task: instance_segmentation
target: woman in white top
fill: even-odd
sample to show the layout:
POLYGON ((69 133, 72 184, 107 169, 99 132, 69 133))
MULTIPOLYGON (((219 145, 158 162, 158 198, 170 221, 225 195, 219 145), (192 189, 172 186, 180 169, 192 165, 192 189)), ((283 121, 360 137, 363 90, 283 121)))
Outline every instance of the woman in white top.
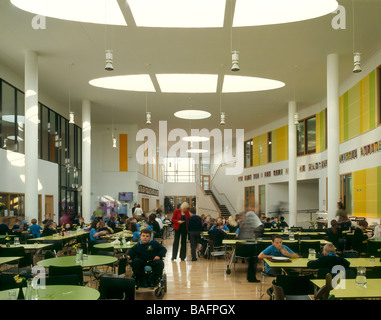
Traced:
POLYGON ((381 227, 379 223, 375 228, 374 230, 374 234, 373 235, 370 239, 380 239, 381 237, 381 227))
POLYGON ((143 211, 140 206, 140 204, 138 204, 134 211, 133 216, 138 220, 136 221, 140 221, 143 215, 143 211))

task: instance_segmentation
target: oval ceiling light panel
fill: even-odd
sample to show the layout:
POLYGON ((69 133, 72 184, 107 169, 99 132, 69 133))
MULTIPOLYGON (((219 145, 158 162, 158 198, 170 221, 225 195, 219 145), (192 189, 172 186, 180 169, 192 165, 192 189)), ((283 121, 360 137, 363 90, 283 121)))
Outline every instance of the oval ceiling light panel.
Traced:
POLYGON ((118 4, 117 0, 11 0, 12 4, 22 10, 43 16, 65 20, 80 22, 102 24, 127 26, 126 22, 118 4))
POLYGON ((233 27, 255 26, 287 23, 306 20, 324 16, 337 10, 338 6, 338 2, 335 0, 236 0, 233 23, 233 27))
POLYGON ((211 140, 207 137, 197 136, 188 136, 186 137, 185 137, 181 140, 188 142, 203 142, 211 140))
POLYGON ((206 153, 209 151, 205 149, 189 149, 188 148, 187 153, 206 153))
POLYGON ((262 78, 243 76, 239 76, 225 75, 222 90, 223 93, 251 92, 258 91, 262 91, 276 89, 283 87, 285 83, 275 80, 262 78))
POLYGON ((157 79, 161 89, 161 92, 168 93, 215 93, 217 89, 218 75, 210 74, 156 74, 157 79))
POLYGON ((225 0, 127 0, 136 24, 139 27, 151 27, 174 28, 222 28, 224 23, 225 9, 225 0))
POLYGON ((174 116, 175 115, 178 118, 190 120, 199 120, 208 118, 212 115, 209 112, 200 110, 180 110, 182 111, 175 112, 174 116))
POLYGON ((100 78, 89 81, 90 85, 102 88, 109 89, 130 91, 147 92, 156 92, 156 91, 149 75, 142 74, 140 75, 127 75, 108 77, 100 78))

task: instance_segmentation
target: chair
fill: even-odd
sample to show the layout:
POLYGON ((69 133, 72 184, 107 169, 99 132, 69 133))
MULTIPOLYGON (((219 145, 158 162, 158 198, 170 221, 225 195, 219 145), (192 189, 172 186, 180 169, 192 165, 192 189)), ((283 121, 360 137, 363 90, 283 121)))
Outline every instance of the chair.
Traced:
POLYGON ((224 257, 225 262, 225 266, 227 263, 227 259, 228 253, 225 246, 214 246, 214 241, 211 239, 209 239, 208 242, 208 248, 209 246, 208 252, 209 258, 212 258, 212 272, 213 272, 214 259, 213 258, 224 257))
MULTIPOLYGON (((3 257, 22 257, 22 258, 14 262, 8 262, 7 265, 16 266, 17 266, 17 273, 21 274, 30 273, 30 269, 26 269, 25 267, 30 267, 32 264, 32 259, 30 254, 25 252, 25 248, 20 246, 20 247, 7 248, 1 247, 0 250, 0 256, 3 257), (23 268, 22 270, 20 269, 23 268)), ((16 271, 15 268, 10 269, 5 270, 12 273, 16 271)))
MULTIPOLYGON (((14 277, 18 274, 4 273, 2 274, 0 274, 0 291, 12 289, 20 287, 16 283, 14 279, 14 277)), ((26 280, 34 277, 30 274, 23 274, 22 277, 24 277, 26 280)), ((23 287, 26 287, 26 281, 23 282, 23 287)))
MULTIPOLYGON (((49 269, 49 278, 51 277, 68 276, 75 275, 77 279, 77 280, 76 284, 82 286, 84 285, 83 274, 82 266, 78 265, 74 266, 63 267, 55 266, 50 266, 49 269)), ((57 281, 60 279, 56 278, 58 279, 57 281)))
POLYGON ((316 253, 320 253, 320 241, 305 241, 301 240, 300 243, 300 254, 303 258, 307 258, 309 253, 309 249, 315 249, 315 250, 316 253))
POLYGON ((74 274, 70 274, 72 275, 63 275, 51 276, 47 277, 45 281, 46 285, 79 285, 80 281, 78 276, 74 274))
POLYGON ((100 293, 100 299, 105 300, 111 299, 128 300, 135 300, 135 280, 131 278, 121 278, 114 275, 105 274, 100 278, 99 287, 98 289, 100 293))
POLYGON ((332 275, 329 273, 328 272, 325 278, 326 280, 325 286, 324 284, 314 295, 314 300, 327 300, 332 299, 332 295, 330 295, 330 291, 333 290, 332 283, 332 275))
POLYGON ((51 244, 53 245, 48 247, 43 251, 47 250, 51 250, 53 251, 55 256, 57 257, 60 252, 62 252, 63 248, 63 241, 61 240, 44 240, 43 243, 46 244, 51 244))
POLYGON ((379 256, 378 250, 381 248, 381 242, 379 241, 368 240, 367 243, 367 255, 368 257, 373 256, 379 256))
POLYGON ((284 292, 282 287, 275 285, 273 285, 273 292, 274 300, 286 300, 285 297, 284 292))
POLYGON ((307 275, 303 276, 297 275, 287 275, 283 274, 277 276, 273 284, 282 288, 286 300, 311 300, 310 295, 314 294, 314 286, 310 280, 314 277, 311 275, 307 275))
MULTIPOLYGON (((235 258, 249 259, 247 258, 253 257, 258 255, 257 250, 257 245, 254 243, 240 242, 236 242, 235 258)), ((236 259, 234 259, 234 269, 236 264, 236 259)))

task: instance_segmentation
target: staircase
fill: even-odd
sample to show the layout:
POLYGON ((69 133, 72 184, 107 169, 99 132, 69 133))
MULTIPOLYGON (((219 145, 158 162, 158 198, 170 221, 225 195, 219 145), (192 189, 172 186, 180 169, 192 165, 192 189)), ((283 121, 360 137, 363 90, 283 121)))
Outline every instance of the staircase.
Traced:
POLYGON ((221 217, 225 217, 226 219, 231 215, 228 209, 225 205, 221 205, 217 199, 214 194, 211 190, 205 190, 205 194, 211 196, 212 196, 213 199, 215 203, 218 207, 220 212, 221 217))

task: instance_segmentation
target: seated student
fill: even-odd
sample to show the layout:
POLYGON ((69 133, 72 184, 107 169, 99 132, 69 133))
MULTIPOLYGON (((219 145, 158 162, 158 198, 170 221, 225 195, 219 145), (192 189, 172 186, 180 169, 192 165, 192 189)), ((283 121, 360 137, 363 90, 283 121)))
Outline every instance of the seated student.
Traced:
POLYGON ((42 233, 42 237, 50 236, 57 233, 57 231, 56 226, 54 222, 50 220, 49 222, 48 220, 44 227, 42 233))
POLYGON ((326 230, 327 237, 327 241, 331 242, 337 249, 339 246, 339 239, 343 237, 342 230, 339 226, 337 220, 333 219, 332 221, 331 219, 331 227, 326 230))
POLYGON ((110 234, 114 233, 114 231, 111 227, 107 226, 105 222, 103 221, 99 221, 99 227, 98 231, 104 231, 107 233, 105 234, 110 234))
POLYGON ((37 221, 36 219, 32 219, 31 222, 32 224, 29 229, 30 233, 32 234, 34 238, 39 238, 41 235, 41 230, 43 230, 43 229, 39 224, 38 226, 37 221))
POLYGON ((272 223, 270 221, 271 219, 270 218, 266 218, 266 222, 264 224, 264 228, 271 228, 272 227, 272 223))
MULTIPOLYGON (((292 259, 300 257, 299 256, 299 255, 283 244, 283 240, 281 236, 279 235, 273 235, 272 240, 272 244, 264 250, 258 255, 258 259, 270 258, 275 257, 288 257, 292 259)), ((265 269, 266 273, 271 275, 276 276, 282 273, 282 270, 271 268, 265 263, 265 269)))
POLYGON ((8 225, 9 221, 9 219, 5 219, 4 218, 3 223, 0 224, 0 235, 6 235, 11 233, 11 230, 10 230, 8 225))
POLYGON ((335 247, 332 243, 328 243, 324 246, 323 251, 324 255, 315 260, 312 260, 307 263, 307 267, 309 268, 316 269, 323 269, 332 270, 333 267, 339 265, 344 266, 345 269, 348 269, 350 265, 350 262, 336 254, 335 247))
POLYGON ((278 226, 278 217, 273 217, 271 221, 272 226, 270 227, 274 228, 277 228, 278 226))
POLYGON ((140 234, 137 228, 137 224, 133 222, 132 222, 128 224, 127 229, 131 231, 133 233, 132 238, 132 242, 138 242, 140 239, 140 234))
POLYGON ((235 218, 236 217, 230 216, 229 215, 227 226, 228 228, 230 233, 235 233, 238 228, 238 224, 235 218))
POLYGON ((117 226, 116 221, 117 221, 115 216, 111 216, 113 217, 110 217, 108 223, 107 221, 107 226, 113 230, 114 233, 117 226))
POLYGON ((149 215, 148 220, 148 224, 147 228, 153 231, 153 238, 161 238, 161 231, 159 223, 156 220, 156 214, 153 213, 149 215))
POLYGON ((209 225, 210 223, 211 217, 212 216, 208 215, 204 218, 203 223, 203 229, 204 231, 208 231, 210 227, 209 225))
POLYGON ((104 230, 100 230, 101 226, 101 221, 94 219, 91 224, 90 228, 89 239, 89 251, 90 253, 92 249, 94 245, 95 244, 101 242, 100 237, 105 235, 108 233, 104 230))
POLYGON ((208 232, 209 235, 211 240, 213 241, 213 245, 216 247, 222 246, 222 242, 227 236, 227 231, 223 229, 222 219, 218 222, 216 222, 216 223, 208 232))
POLYGON ((280 219, 279 226, 280 228, 284 228, 288 227, 288 225, 285 221, 283 216, 281 216, 280 219))
POLYGON ((368 252, 367 251, 367 245, 366 241, 368 240, 368 236, 364 233, 366 229, 368 226, 368 224, 366 220, 360 220, 358 224, 359 226, 355 229, 354 234, 352 240, 352 246, 353 250, 357 251, 359 254, 368 252))
POLYGON ((215 224, 214 225, 210 227, 209 231, 212 230, 213 230, 213 228, 217 225, 221 225, 223 230, 227 232, 230 232, 229 228, 225 225, 222 218, 220 217, 219 216, 216 220, 215 224))
POLYGON ((20 220, 16 220, 14 225, 13 226, 11 230, 14 234, 16 232, 20 232, 22 231, 21 226, 21 222, 20 220))
POLYGON ((148 229, 142 229, 140 237, 142 240, 129 250, 126 257, 128 262, 130 263, 133 272, 138 286, 155 286, 159 279, 162 274, 164 267, 164 263, 162 260, 165 255, 167 250, 158 242, 154 240, 151 240, 152 231, 148 229), (149 266, 152 268, 152 272, 148 274, 146 279, 145 272, 145 266, 149 266))

